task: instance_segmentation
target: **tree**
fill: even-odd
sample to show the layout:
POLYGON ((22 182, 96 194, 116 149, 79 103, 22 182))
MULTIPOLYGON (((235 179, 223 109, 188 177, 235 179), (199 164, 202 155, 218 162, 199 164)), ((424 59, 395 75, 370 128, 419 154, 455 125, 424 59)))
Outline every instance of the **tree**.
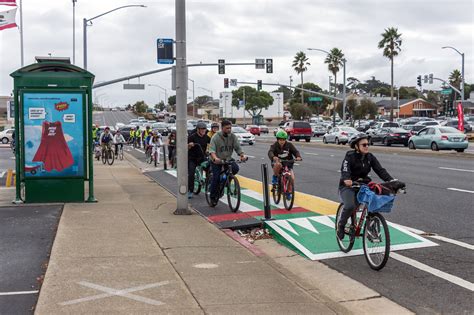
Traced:
POLYGON ((296 103, 289 105, 289 110, 293 118, 298 120, 300 119, 304 119, 310 117, 312 113, 308 106, 304 104, 296 103))
POLYGON ((354 119, 363 119, 367 117, 368 116, 373 119, 378 114, 378 110, 377 106, 374 102, 369 99, 363 98, 365 99, 362 99, 359 106, 355 107, 354 114, 354 119))
POLYGON ((210 96, 204 95, 205 96, 200 96, 196 97, 194 101, 198 106, 199 107, 201 107, 207 103, 213 100, 212 99, 210 96))
POLYGON ((172 106, 174 106, 176 103, 176 95, 172 95, 174 96, 170 96, 168 99, 168 104, 172 106))
POLYGON ((460 71, 456 69, 455 68, 450 74, 448 79, 450 84, 460 90, 460 86, 462 81, 462 76, 460 71))
POLYGON ((135 112, 140 113, 145 113, 148 108, 148 105, 143 101, 137 101, 133 106, 135 112))
POLYGON ((349 77, 348 79, 347 77, 347 87, 353 92, 357 92, 358 88, 358 86, 360 83, 360 82, 357 78, 353 77, 349 77))
POLYGON ((129 111, 132 109, 132 105, 130 104, 129 103, 126 107, 126 110, 129 111))
MULTIPOLYGON (((339 72, 340 68, 343 64, 344 55, 341 50, 337 48, 332 48, 325 60, 325 63, 328 64, 328 69, 334 76, 334 86, 337 87, 337 72, 339 72)), ((335 116, 336 110, 335 102, 334 100, 333 111, 333 122, 335 125, 335 116)), ((335 89, 335 95, 337 95, 337 89, 335 89)))
POLYGON ((378 44, 378 48, 383 50, 383 55, 389 59, 391 63, 391 88, 390 93, 391 97, 391 101, 390 120, 393 121, 393 114, 394 110, 393 95, 393 64, 394 57, 396 57, 401 50, 400 46, 402 43, 401 34, 398 33, 398 29, 392 27, 384 30, 386 31, 381 34, 382 40, 378 44))
POLYGON ((417 98, 419 97, 419 93, 416 87, 400 87, 399 90, 399 95, 400 99, 410 99, 417 98))
POLYGON ((159 103, 154 106, 154 108, 160 111, 163 111, 165 109, 165 105, 163 101, 160 101, 159 103))
MULTIPOLYGON (((309 109, 314 113, 318 113, 318 114, 322 112, 326 109, 327 105, 331 103, 331 101, 329 98, 323 97, 322 101, 317 103, 318 104, 313 104, 316 106, 309 106, 309 109)), ((304 100, 308 100, 308 98, 312 96, 317 96, 308 92, 306 92, 300 93, 303 91, 296 89, 293 91, 293 95, 292 97, 294 101, 290 104, 297 103, 297 98, 301 98, 301 94, 303 94, 303 98, 304 100)), ((304 89, 322 93, 323 91, 319 86, 315 84, 310 82, 306 82, 303 86, 299 85, 296 86, 300 88, 302 87, 304 89)))
MULTIPOLYGON (((350 99, 348 99, 346 103, 346 114, 347 116, 352 118, 354 115, 355 109, 357 106, 357 100, 352 98, 350 99)), ((336 110, 340 117, 344 116, 343 115, 343 102, 339 101, 338 100, 336 110)))
POLYGON ((284 86, 280 86, 278 89, 273 91, 274 92, 279 92, 283 93, 284 103, 288 102, 290 98, 292 93, 291 89, 288 88, 284 86))
POLYGON ((254 88, 249 86, 243 86, 236 90, 232 91, 232 106, 239 108, 240 100, 243 100, 243 94, 245 89, 245 110, 253 117, 259 116, 263 109, 267 109, 272 104, 274 100, 272 96, 268 92, 264 91, 258 91, 254 88))
MULTIPOLYGON (((292 66, 297 73, 298 74, 300 74, 301 78, 301 87, 304 84, 303 75, 304 72, 307 71, 307 67, 311 64, 307 61, 309 60, 306 55, 302 50, 295 55, 292 65, 292 66)), ((304 104, 304 101, 303 94, 301 94, 301 104, 304 104)))

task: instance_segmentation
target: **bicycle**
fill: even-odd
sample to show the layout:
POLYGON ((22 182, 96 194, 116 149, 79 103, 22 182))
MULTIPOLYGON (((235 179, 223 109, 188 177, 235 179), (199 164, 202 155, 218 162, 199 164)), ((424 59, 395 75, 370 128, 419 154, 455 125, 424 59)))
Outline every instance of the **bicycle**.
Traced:
POLYGON ((194 181, 193 194, 198 195, 203 187, 206 187, 206 180, 208 176, 209 172, 207 171, 209 167, 209 161, 206 155, 203 151, 200 145, 197 146, 200 148, 205 160, 198 165, 197 166, 195 170, 194 181))
POLYGON ((294 182, 291 171, 289 165, 295 162, 294 158, 291 160, 280 160, 281 165, 282 163, 282 168, 278 177, 277 185, 273 185, 272 190, 271 188, 273 199, 276 204, 280 204, 279 203, 283 195, 283 201, 285 209, 289 211, 292 209, 294 203, 295 191, 294 186, 294 182))
MULTIPOLYGON (((344 231, 346 236, 342 241, 336 236, 337 242, 340 249, 345 253, 349 252, 353 247, 356 238, 363 236, 363 251, 367 262, 371 269, 378 271, 384 267, 388 260, 390 252, 390 236, 388 226, 386 220, 380 212, 369 212, 368 207, 366 203, 360 203, 353 211, 346 224, 344 231), (360 234, 363 228, 362 235, 360 234)), ((344 205, 341 203, 337 210, 335 226, 337 231, 338 226, 344 205)), ((354 182, 352 186, 357 192, 365 185, 358 182, 354 182)), ((403 184, 392 193, 396 194, 400 191, 407 193, 403 184)))
POLYGON ((147 146, 146 150, 145 151, 145 155, 146 163, 151 164, 153 161, 152 152, 152 148, 151 146, 147 146))
MULTIPOLYGON (((241 196, 240 186, 239 182, 237 178, 232 172, 231 166, 233 162, 237 162, 233 159, 227 161, 223 161, 220 163, 223 167, 223 170, 221 170, 219 177, 220 178, 218 188, 218 199, 222 198, 226 192, 227 195, 228 205, 232 212, 237 212, 240 206, 241 196)), ((207 203, 211 207, 215 207, 219 200, 213 201, 210 195, 210 188, 212 180, 212 172, 208 172, 210 173, 205 182, 205 194, 207 203)))
POLYGON ((117 146, 117 151, 118 149, 117 156, 119 160, 123 160, 124 156, 123 145, 122 143, 118 143, 117 146))
POLYGON ((114 161, 115 156, 113 151, 111 147, 108 147, 102 150, 102 162, 103 164, 107 164, 111 165, 115 162, 114 161))

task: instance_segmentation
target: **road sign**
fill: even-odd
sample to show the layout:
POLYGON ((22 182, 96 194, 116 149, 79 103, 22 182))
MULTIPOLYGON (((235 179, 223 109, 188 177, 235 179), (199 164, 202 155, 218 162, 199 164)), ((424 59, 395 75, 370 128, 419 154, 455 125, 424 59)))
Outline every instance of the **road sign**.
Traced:
POLYGON ((123 87, 124 89, 128 89, 143 90, 145 89, 145 85, 143 84, 124 84, 123 87))
POLYGON ((223 59, 219 59, 218 62, 218 74, 225 74, 225 60, 223 59))
POLYGON ((230 86, 237 86, 237 79, 230 79, 230 86))
POLYGON ((273 59, 266 59, 266 73, 273 73, 273 59))
POLYGON ((173 41, 174 43, 173 39, 169 39, 159 38, 157 40, 157 60, 158 64, 173 64, 174 62, 173 41))
POLYGON ((450 87, 449 89, 445 89, 441 90, 441 94, 446 95, 448 95, 452 93, 452 89, 450 87))
POLYGON ((322 101, 322 97, 309 97, 309 101, 322 101))
POLYGON ((265 67, 265 59, 255 59, 255 68, 258 69, 264 69, 265 67))

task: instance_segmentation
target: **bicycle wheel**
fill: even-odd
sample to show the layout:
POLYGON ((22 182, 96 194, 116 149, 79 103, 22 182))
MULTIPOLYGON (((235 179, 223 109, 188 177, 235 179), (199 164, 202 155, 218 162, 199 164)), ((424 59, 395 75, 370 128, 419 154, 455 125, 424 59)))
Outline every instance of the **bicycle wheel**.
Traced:
POLYGON ((367 216, 364 229, 363 238, 363 244, 364 254, 369 265, 374 270, 381 270, 385 265, 388 259, 390 251, 390 237, 387 223, 382 215, 378 213, 374 213, 367 216))
POLYGON ((210 190, 212 179, 212 173, 210 173, 210 174, 207 178, 206 176, 205 187, 205 194, 206 200, 209 206, 211 207, 215 207, 217 204, 212 201, 210 195, 210 190))
POLYGON ((147 149, 145 156, 146 154, 146 163, 151 164, 152 162, 152 156, 150 151, 148 150, 147 149))
POLYGON ((292 178, 291 175, 284 175, 284 176, 281 181, 282 183, 282 190, 283 202, 285 207, 288 211, 292 209, 294 201, 294 183, 292 178))
POLYGON ((107 152, 108 157, 107 158, 107 162, 109 165, 113 165, 114 161, 115 158, 114 153, 110 148, 107 152))
POLYGON ((279 204, 281 197, 281 178, 279 175, 278 180, 278 184, 273 186, 272 188, 272 192, 273 200, 275 204, 279 204))
POLYGON ((119 155, 118 155, 120 160, 123 160, 124 159, 124 155, 123 148, 120 148, 119 151, 119 155))
POLYGON ((102 158, 101 156, 102 162, 104 165, 107 163, 107 155, 105 150, 103 150, 102 153, 102 158))
POLYGON ((236 176, 230 175, 228 180, 227 183, 227 195, 228 203, 229 207, 232 212, 237 212, 240 206, 241 193, 240 189, 240 185, 237 178, 235 177, 236 176))
MULTIPOLYGON (((336 233, 336 237, 338 245, 341 251, 345 253, 349 252, 353 247, 355 239, 354 230, 354 218, 352 214, 348 219, 345 231, 348 227, 350 233, 344 233, 346 234, 345 239, 341 240, 337 237, 337 233, 336 233)), ((341 203, 338 208, 336 216, 335 229, 336 232, 338 227, 343 208, 344 205, 341 203)))
POLYGON ((196 167, 195 171, 194 180, 193 194, 197 195, 200 193, 201 189, 201 177, 202 171, 200 167, 196 167))
POLYGON ((158 164, 157 157, 158 155, 156 151, 154 154, 153 161, 154 159, 154 166, 157 167, 157 162, 158 164))

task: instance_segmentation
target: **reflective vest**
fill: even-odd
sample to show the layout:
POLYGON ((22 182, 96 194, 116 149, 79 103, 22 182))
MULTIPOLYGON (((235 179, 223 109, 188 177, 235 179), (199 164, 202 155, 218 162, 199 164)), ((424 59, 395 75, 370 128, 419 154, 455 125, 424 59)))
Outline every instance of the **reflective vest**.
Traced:
POLYGON ((148 136, 150 132, 149 130, 145 129, 143 133, 143 138, 145 138, 145 140, 148 136))
POLYGON ((93 139, 96 139, 97 137, 97 128, 93 128, 92 131, 92 135, 93 139))
POLYGON ((139 138, 141 134, 141 131, 140 130, 136 130, 135 133, 135 137, 139 138))
POLYGON ((131 138, 134 138, 135 132, 135 130, 131 129, 129 133, 131 138))

